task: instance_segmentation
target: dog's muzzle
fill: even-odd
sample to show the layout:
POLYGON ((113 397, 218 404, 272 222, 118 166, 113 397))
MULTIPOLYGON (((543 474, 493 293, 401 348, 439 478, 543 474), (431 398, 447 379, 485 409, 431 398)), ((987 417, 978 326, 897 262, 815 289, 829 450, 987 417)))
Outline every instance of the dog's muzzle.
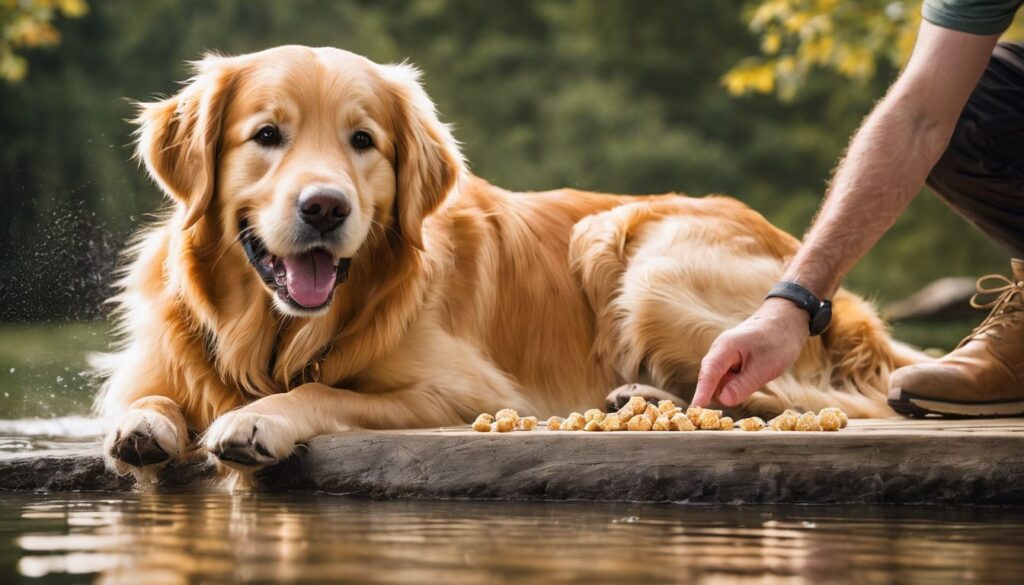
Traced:
POLYGON ((239 239, 248 260, 264 283, 276 293, 278 297, 293 307, 300 310, 313 310, 321 308, 329 304, 333 294, 333 290, 347 279, 351 258, 339 258, 336 265, 332 257, 323 249, 314 249, 300 254, 278 257, 268 251, 264 243, 250 227, 247 220, 243 218, 239 225, 239 239))

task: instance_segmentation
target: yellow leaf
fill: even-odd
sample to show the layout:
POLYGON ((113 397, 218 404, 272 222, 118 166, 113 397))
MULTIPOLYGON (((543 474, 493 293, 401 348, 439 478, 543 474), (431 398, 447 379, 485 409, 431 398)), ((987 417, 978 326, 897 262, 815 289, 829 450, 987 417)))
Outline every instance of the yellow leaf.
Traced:
POLYGON ((749 25, 756 30, 761 29, 768 23, 776 20, 780 20, 791 13, 790 1, 785 0, 770 0, 759 5, 754 12, 749 25))
POLYGON ((871 55, 866 49, 860 48, 851 48, 847 51, 844 51, 838 62, 837 67, 838 71, 843 75, 850 78, 858 78, 862 79, 870 77, 874 72, 874 60, 871 55))
POLYGON ((22 80, 26 73, 27 67, 25 59, 12 54, 0 55, 0 78, 13 82, 17 82, 22 80))
POLYGON ((29 47, 50 46, 58 43, 60 39, 59 33, 50 23, 38 22, 23 18, 12 25, 8 32, 9 38, 12 45, 29 47))
POLYGON ((88 6, 84 0, 58 0, 60 10, 63 15, 69 18, 79 18, 88 13, 88 6))
POLYGON ((810 64, 826 64, 832 57, 835 45, 835 41, 833 37, 829 36, 824 36, 809 40, 800 46, 798 56, 800 60, 810 64))
POLYGON ((742 95, 750 92, 769 93, 774 90, 774 69, 771 63, 760 63, 756 64, 740 65, 727 72, 722 81, 730 95, 742 95))
POLYGON ((799 12, 791 14, 788 18, 785 19, 783 23, 786 29, 790 32, 798 32, 810 19, 810 14, 806 12, 799 12))

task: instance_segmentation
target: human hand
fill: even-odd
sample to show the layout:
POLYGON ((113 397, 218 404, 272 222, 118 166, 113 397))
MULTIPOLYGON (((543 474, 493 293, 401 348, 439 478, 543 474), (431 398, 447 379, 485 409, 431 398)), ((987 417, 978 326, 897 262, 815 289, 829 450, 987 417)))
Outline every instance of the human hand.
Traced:
POLYGON ((735 406, 782 373, 796 361, 809 336, 809 315, 787 299, 773 298, 765 301, 753 315, 738 325, 722 333, 712 344, 700 367, 697 386, 692 402, 696 406, 705 406, 715 397, 725 406, 735 406))

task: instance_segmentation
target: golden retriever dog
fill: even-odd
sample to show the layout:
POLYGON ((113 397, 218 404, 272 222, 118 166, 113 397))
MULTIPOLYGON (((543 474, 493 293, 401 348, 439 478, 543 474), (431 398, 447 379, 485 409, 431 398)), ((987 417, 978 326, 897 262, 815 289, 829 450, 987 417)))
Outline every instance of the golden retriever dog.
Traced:
MULTIPOLYGON (((341 49, 288 46, 236 57, 210 56, 198 63, 196 74, 176 96, 139 106, 138 153, 150 175, 175 204, 166 216, 137 236, 116 298, 122 341, 106 359, 98 409, 106 421, 105 453, 121 472, 150 468, 202 447, 230 467, 246 472, 277 462, 314 435, 357 429, 395 429, 463 424, 480 413, 507 407, 542 417, 602 405, 612 387, 642 381, 684 397, 692 395, 700 361, 717 335, 755 311, 799 243, 737 200, 718 196, 619 196, 568 190, 510 193, 468 173, 458 146, 408 65, 381 65, 341 49)), ((868 302, 842 290, 834 298, 834 323, 823 336, 810 339, 797 364, 737 409, 738 414, 839 406, 855 417, 891 415, 885 399, 888 372, 914 358, 894 344, 868 302)))

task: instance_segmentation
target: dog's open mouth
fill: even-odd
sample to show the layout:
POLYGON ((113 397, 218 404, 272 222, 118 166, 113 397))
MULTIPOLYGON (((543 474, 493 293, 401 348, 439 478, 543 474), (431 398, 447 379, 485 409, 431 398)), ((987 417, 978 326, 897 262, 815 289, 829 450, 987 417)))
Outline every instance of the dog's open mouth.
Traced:
POLYGON ((240 224, 240 240, 250 262, 265 284, 271 288, 279 298, 295 308, 307 310, 314 310, 322 308, 330 303, 334 289, 346 279, 350 260, 346 258, 336 258, 323 248, 314 248, 301 253, 279 256, 270 253, 263 242, 249 227, 247 221, 243 220, 240 224))

